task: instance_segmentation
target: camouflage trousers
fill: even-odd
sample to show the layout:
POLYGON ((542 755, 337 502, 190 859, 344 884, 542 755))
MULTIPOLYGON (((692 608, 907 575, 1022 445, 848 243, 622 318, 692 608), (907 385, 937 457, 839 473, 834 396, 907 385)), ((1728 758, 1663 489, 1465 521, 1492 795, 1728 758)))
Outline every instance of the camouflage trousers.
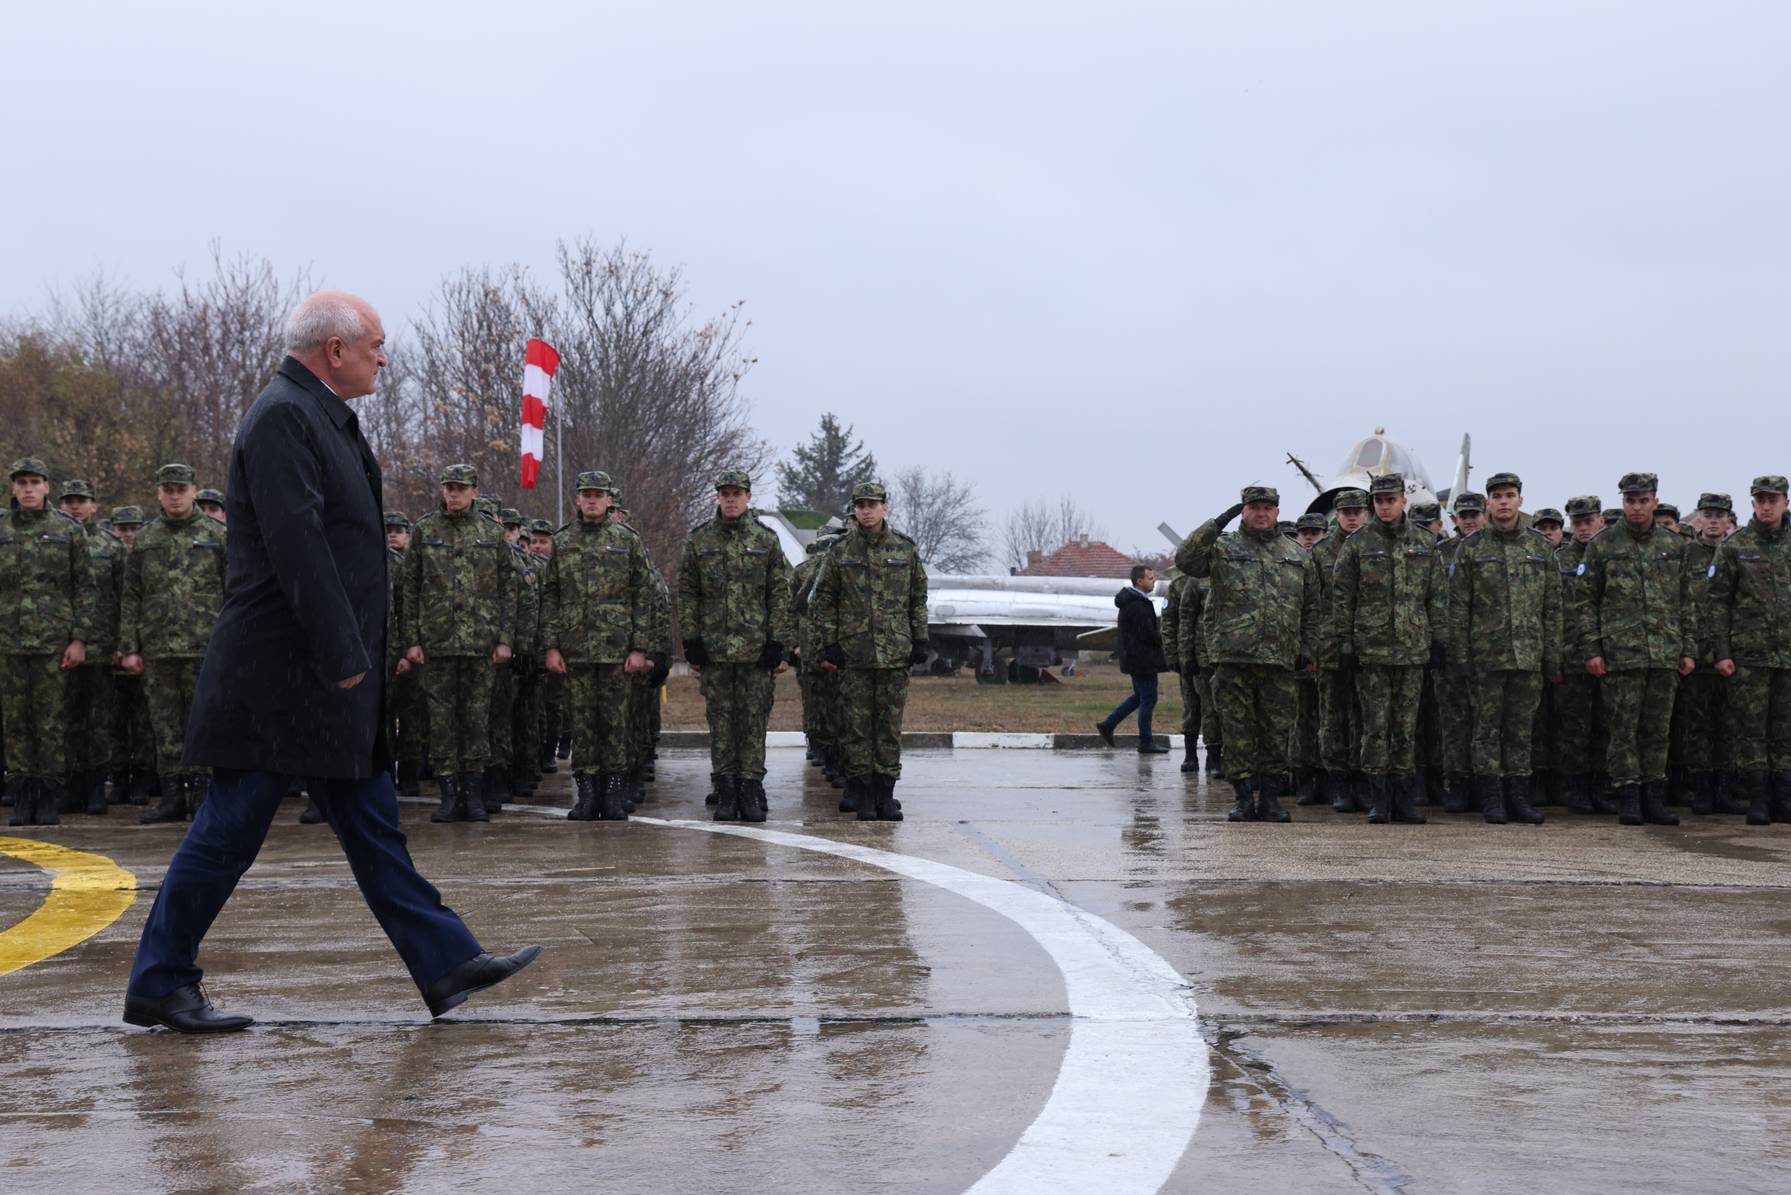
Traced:
POLYGON ((555 740, 571 733, 571 724, 569 690, 569 674, 548 673, 543 679, 543 739, 555 740))
POLYGON ((1725 710, 1733 741, 1734 770, 1745 772, 1791 772, 1791 670, 1738 666, 1735 673, 1728 681, 1725 710))
POLYGON ((1700 671, 1681 679, 1675 705, 1675 721, 1679 738, 1678 762, 1693 772, 1728 770, 1732 765, 1727 743, 1735 725, 1727 716, 1727 700, 1731 683, 1711 671, 1700 671))
POLYGON ((5 763, 9 777, 38 779, 60 783, 66 770, 66 743, 64 729, 68 697, 68 674, 61 669, 61 652, 52 654, 0 655, 0 723, 4 736, 5 763))
POLYGON ((1423 666, 1364 665, 1356 678, 1356 691, 1361 714, 1360 767, 1369 776, 1402 776, 1414 774, 1417 768, 1416 735, 1425 674, 1423 666))
POLYGON ((572 748, 571 764, 575 776, 624 773, 629 769, 628 728, 629 699, 632 683, 631 676, 623 671, 622 662, 612 663, 574 663, 569 666, 572 748))
POLYGON ((1672 712, 1679 677, 1673 669, 1637 669, 1608 673, 1601 683, 1605 720, 1608 732, 1607 771, 1616 788, 1666 779, 1667 752, 1672 712))
POLYGON ((1427 667, 1422 685, 1417 733, 1416 759, 1419 767, 1442 769, 1444 761, 1441 721, 1437 691, 1437 671, 1427 667))
POLYGON ((422 690, 419 670, 413 666, 403 674, 392 676, 387 687, 387 702, 393 737, 395 758, 409 762, 419 761, 423 757, 427 742, 427 705, 422 690))
POLYGON ((1212 668, 1203 666, 1194 676, 1194 686, 1199 702, 1199 735, 1206 748, 1223 747, 1224 737, 1223 728, 1213 696, 1212 668))
POLYGON ((516 688, 514 703, 511 757, 513 766, 532 773, 543 735, 544 675, 533 665, 519 668, 514 681, 516 688))
POLYGON ((895 779, 901 776, 901 731, 910 678, 907 669, 849 668, 840 676, 841 708, 840 726, 846 771, 850 777, 862 779, 875 774, 895 779))
POLYGON ((1359 770, 1361 766, 1361 707, 1356 687, 1352 677, 1338 669, 1320 670, 1317 679, 1320 713, 1319 753, 1321 766, 1328 772, 1347 772, 1359 770))
POLYGON ((1182 712, 1180 728, 1185 738, 1185 749, 1190 755, 1194 752, 1199 733, 1202 709, 1197 677, 1193 675, 1191 666, 1184 662, 1177 675, 1182 704, 1182 712))
POLYGON ((810 733, 821 748, 838 752, 843 750, 841 727, 841 674, 818 672, 804 672, 809 681, 809 697, 804 717, 812 713, 814 730, 810 733))
POLYGON ((1225 775, 1231 780, 1282 776, 1288 769, 1287 749, 1298 706, 1297 680, 1295 672, 1278 666, 1222 664, 1212 668, 1211 693, 1222 725, 1225 775))
POLYGON ((488 715, 488 766, 508 768, 512 761, 516 685, 514 669, 508 664, 490 667, 490 695, 488 715))
POLYGON ((628 751, 630 767, 643 763, 652 749, 652 712, 658 701, 659 688, 651 684, 648 674, 639 673, 630 675, 630 687, 628 733, 628 751))
POLYGON ((1602 681, 1587 674, 1582 666, 1569 662, 1562 685, 1556 686, 1555 767, 1565 775, 1585 775, 1603 772, 1607 751, 1607 720, 1603 715, 1601 693, 1602 681))
POLYGON ((1317 768, 1320 764, 1319 738, 1320 730, 1320 701, 1317 674, 1296 674, 1297 711, 1289 749, 1290 766, 1301 769, 1317 768))
POLYGON ((108 663, 85 664, 68 674, 69 696, 66 716, 65 761, 68 771, 105 771, 111 766, 114 750, 115 695, 112 669, 108 663))
POLYGON ((1455 676, 1446 672, 1438 672, 1433 675, 1442 753, 1442 767, 1452 775, 1468 775, 1471 770, 1472 733, 1472 694, 1469 678, 1455 676))
POLYGON ((1531 776, 1533 768, 1533 738, 1536 718, 1545 680, 1539 672, 1496 670, 1476 671, 1468 681, 1472 706, 1472 775, 1481 778, 1531 776))
POLYGON ((710 738, 711 772, 761 781, 765 774, 765 742, 769 718, 775 694, 775 676, 754 664, 712 664, 702 668, 700 680, 710 738))
POLYGON ((142 676, 114 671, 112 680, 114 695, 112 768, 117 769, 132 768, 144 772, 154 771, 156 764, 154 738, 142 676))
POLYGON ((1554 741, 1556 728, 1556 696, 1560 686, 1544 677, 1535 715, 1532 720, 1531 741, 1531 762, 1533 772, 1555 767, 1554 741))
POLYGON ((419 678, 428 710, 428 754, 435 776, 482 773, 490 761, 489 707, 493 690, 490 657, 429 655, 419 678))
POLYGON ((154 738, 158 771, 161 776, 182 778, 205 775, 206 769, 183 763, 185 732, 201 661, 198 657, 146 659, 143 673, 145 698, 148 704, 154 738))

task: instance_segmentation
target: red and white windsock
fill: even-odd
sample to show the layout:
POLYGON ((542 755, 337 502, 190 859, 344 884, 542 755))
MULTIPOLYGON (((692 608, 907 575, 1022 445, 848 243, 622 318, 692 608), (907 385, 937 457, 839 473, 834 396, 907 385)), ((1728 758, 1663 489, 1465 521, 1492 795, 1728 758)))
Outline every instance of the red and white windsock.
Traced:
POLYGON ((532 338, 527 342, 523 380, 520 437, 520 486, 526 489, 535 488, 544 453, 544 427, 552 383, 560 358, 556 350, 544 341, 532 338))

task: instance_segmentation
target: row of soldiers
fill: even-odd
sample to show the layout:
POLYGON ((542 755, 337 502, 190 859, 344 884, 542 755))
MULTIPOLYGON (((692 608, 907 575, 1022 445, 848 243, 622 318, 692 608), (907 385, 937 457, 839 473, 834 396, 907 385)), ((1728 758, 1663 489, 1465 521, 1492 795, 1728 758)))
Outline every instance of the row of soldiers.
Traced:
MULTIPOLYGON (((1638 471, 1621 477, 1622 506, 1608 511, 1594 495, 1524 515, 1521 479, 1509 472, 1490 477, 1485 494, 1459 493, 1451 504, 1457 534, 1445 537, 1438 508, 1408 507, 1404 478, 1392 474, 1336 496, 1331 521, 1303 520, 1288 539, 1279 527, 1279 496, 1271 487, 1247 486, 1238 505, 1198 528, 1178 549, 1164 636, 1182 680, 1189 744, 1206 739, 1209 768, 1238 787, 1233 820, 1289 820, 1280 796, 1368 813, 1370 822, 1422 822, 1421 802, 1481 813, 1487 822, 1542 823, 1537 804, 1562 803, 1571 812, 1617 814, 1622 824, 1676 824, 1675 801, 1702 813, 1743 813, 1754 826, 1791 819, 1791 552, 1785 536, 1786 478, 1770 474, 1753 480, 1751 523, 1736 531, 1733 503, 1725 493, 1704 493, 1690 527, 1661 507, 1655 475, 1638 471), (1242 530, 1223 530, 1241 512, 1242 530)), ((1183 770, 1199 767, 1191 747, 1183 770)))

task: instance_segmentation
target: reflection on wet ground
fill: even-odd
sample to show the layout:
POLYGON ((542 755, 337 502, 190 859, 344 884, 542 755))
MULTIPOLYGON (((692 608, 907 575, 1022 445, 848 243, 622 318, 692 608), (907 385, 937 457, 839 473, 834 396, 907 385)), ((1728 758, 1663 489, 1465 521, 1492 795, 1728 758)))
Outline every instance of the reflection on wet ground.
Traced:
MULTIPOLYGON (((545 943, 538 966, 432 1026, 357 894, 327 830, 282 821, 207 945, 212 994, 263 1021, 245 1036, 198 1041, 125 1030, 116 1017, 134 938, 176 835, 113 816, 23 833, 106 855, 136 873, 146 895, 116 925, 74 950, 0 979, 0 1152, 11 1189, 423 1191, 516 1184, 610 1190, 962 1191, 1006 1154, 1049 1096, 1070 1032, 1062 981, 1046 953, 1015 924, 948 892, 837 858, 669 826, 566 823, 513 811, 486 826, 431 826, 426 803, 405 811, 414 854, 487 944, 545 943)), ((1441 817, 1427 827, 1375 827, 1307 807, 1291 826, 1229 825, 1230 791, 1125 752, 912 752, 902 790, 909 821, 860 825, 833 813, 834 793, 791 751, 772 751, 773 825, 948 863, 1048 892, 1132 932, 1188 978, 1212 1049, 1212 1083, 1196 1137, 1166 1190, 1782 1190, 1791 1184, 1791 1150, 1779 1132, 1791 1101, 1791 828, 1748 829, 1732 818, 1643 830, 1556 815, 1540 829, 1441 817)), ((655 817, 702 817, 708 765, 698 752, 674 751, 662 763, 655 817)), ((17 922, 43 897, 42 873, 0 857, 0 926, 17 922)), ((541 804, 566 804, 560 775, 541 804)))

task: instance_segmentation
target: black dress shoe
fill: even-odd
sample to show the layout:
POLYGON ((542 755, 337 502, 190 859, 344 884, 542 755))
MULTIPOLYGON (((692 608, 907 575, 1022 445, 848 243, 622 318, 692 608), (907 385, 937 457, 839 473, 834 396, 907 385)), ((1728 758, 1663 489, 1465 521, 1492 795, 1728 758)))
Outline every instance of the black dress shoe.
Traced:
POLYGON ((251 1025, 254 1020, 247 1015, 222 1013, 212 1004, 197 983, 181 987, 159 999, 127 994, 123 1018, 127 1024, 149 1028, 164 1026, 177 1032, 191 1034, 240 1031, 251 1025))
POLYGON ((446 975, 430 984, 423 994, 432 1017, 439 1017, 464 1002, 469 996, 505 980, 533 961, 541 952, 540 945, 528 945, 507 956, 496 957, 484 952, 455 968, 446 975))

